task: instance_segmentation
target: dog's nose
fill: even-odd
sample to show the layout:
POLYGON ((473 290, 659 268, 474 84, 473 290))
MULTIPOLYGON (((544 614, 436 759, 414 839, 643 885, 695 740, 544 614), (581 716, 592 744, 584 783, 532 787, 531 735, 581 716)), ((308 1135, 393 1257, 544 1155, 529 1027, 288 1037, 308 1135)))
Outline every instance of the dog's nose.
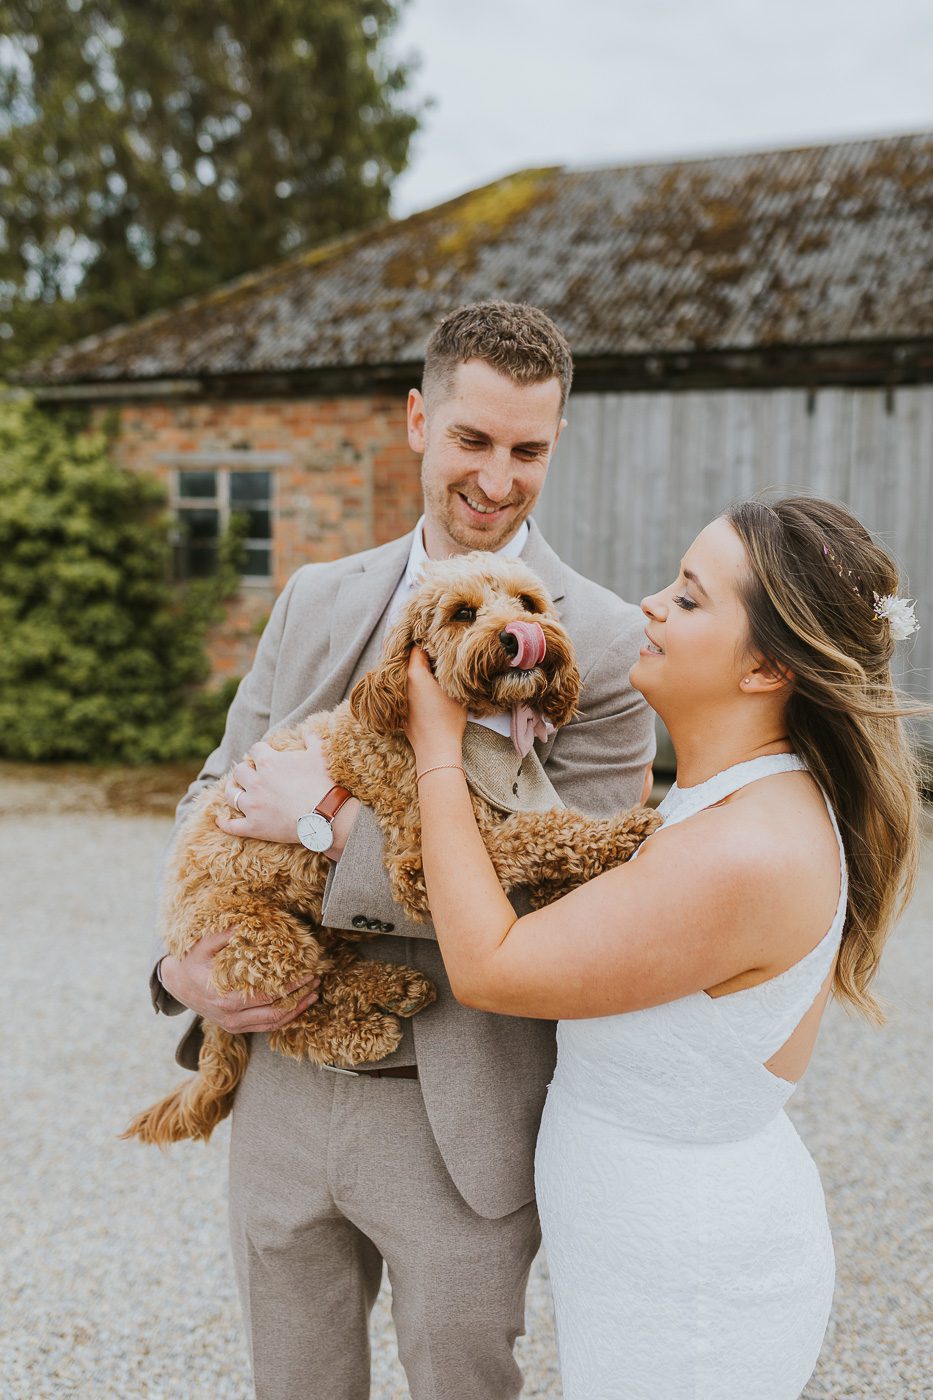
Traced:
POLYGON ((508 624, 499 635, 506 651, 511 657, 511 667, 526 670, 531 670, 542 662, 546 654, 546 639, 542 628, 537 622, 525 621, 516 621, 508 624))

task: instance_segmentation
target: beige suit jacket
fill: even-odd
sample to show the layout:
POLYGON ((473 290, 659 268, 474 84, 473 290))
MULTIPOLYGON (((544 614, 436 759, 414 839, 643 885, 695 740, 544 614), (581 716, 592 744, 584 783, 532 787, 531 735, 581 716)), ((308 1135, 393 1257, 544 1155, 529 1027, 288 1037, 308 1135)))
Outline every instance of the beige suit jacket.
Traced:
MULTIPOLYGON (((554 1023, 482 1013, 460 1005, 452 996, 431 924, 412 923, 391 896, 382 863, 382 835, 366 808, 360 814, 339 864, 330 873, 323 909, 326 926, 351 928, 357 915, 391 925, 393 932, 366 945, 366 953, 416 965, 437 983, 438 999, 411 1022, 424 1100, 435 1139, 452 1179, 469 1205, 481 1215, 494 1219, 517 1209, 533 1197, 533 1153, 538 1124, 555 1057, 554 1023)), ((178 807, 180 821, 198 790, 222 775, 256 742, 270 731, 337 704, 380 656, 386 610, 407 564, 411 535, 333 563, 305 565, 292 576, 277 602, 259 644, 253 668, 244 679, 231 706, 224 737, 178 807)), ((638 801, 646 765, 655 753, 652 716, 641 696, 629 685, 628 672, 637 655, 644 624, 639 610, 571 569, 556 556, 533 522, 522 557, 542 577, 575 644, 583 683, 580 716, 538 749, 545 771, 566 805, 604 816, 638 801)), ((197 1020, 190 1025, 176 1052, 180 1064, 195 1069, 200 1038, 197 1020)), ((152 977, 153 1004, 170 1014, 181 1010, 152 977)))

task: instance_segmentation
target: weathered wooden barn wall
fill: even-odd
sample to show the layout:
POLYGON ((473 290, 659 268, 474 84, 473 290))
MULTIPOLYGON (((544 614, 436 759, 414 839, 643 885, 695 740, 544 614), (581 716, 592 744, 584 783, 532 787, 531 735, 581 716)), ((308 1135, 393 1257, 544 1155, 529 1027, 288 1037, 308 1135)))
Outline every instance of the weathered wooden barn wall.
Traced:
POLYGON ((551 543, 569 563, 633 601, 668 582, 677 572, 680 557, 699 530, 727 504, 768 488, 824 494, 848 504, 895 555, 908 582, 903 591, 916 598, 921 631, 899 648, 900 684, 924 701, 933 695, 933 385, 899 388, 889 395, 884 389, 759 390, 581 394, 570 397, 567 424, 535 516, 551 543))

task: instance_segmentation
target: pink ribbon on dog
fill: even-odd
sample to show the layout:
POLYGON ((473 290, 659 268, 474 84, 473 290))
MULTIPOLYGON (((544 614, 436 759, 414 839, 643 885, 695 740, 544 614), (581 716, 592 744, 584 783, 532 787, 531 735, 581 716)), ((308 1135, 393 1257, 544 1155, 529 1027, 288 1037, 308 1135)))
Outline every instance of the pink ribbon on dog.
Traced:
POLYGON ((511 738, 517 753, 523 759, 531 749, 535 739, 545 742, 554 732, 555 726, 524 701, 512 706, 511 719, 511 738))
POLYGON ((510 662, 512 667, 524 670, 532 669, 543 661, 546 654, 546 639, 542 628, 537 622, 523 621, 513 621, 505 626, 504 632, 516 638, 518 645, 517 655, 510 662))

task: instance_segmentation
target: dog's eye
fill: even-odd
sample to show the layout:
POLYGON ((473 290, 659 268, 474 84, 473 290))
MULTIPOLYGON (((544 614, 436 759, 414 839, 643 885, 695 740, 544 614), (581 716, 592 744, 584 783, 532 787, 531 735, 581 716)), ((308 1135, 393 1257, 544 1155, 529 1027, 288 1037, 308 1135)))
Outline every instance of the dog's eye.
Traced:
POLYGON ((454 612, 452 616, 452 620, 457 621, 471 623, 475 620, 477 614, 476 609, 464 604, 454 612))
POLYGON ((519 600, 526 612, 537 613, 539 610, 537 603, 528 595, 521 595, 519 600))

